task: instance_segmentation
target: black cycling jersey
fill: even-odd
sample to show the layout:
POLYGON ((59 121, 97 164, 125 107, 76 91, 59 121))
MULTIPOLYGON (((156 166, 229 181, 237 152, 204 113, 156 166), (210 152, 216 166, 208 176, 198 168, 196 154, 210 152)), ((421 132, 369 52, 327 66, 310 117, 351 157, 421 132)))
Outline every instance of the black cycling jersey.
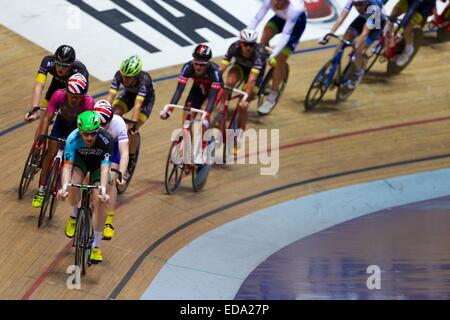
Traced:
POLYGON ((245 68, 251 69, 253 68, 259 70, 257 71, 262 71, 265 66, 266 60, 266 54, 264 46, 260 44, 256 44, 251 56, 251 57, 247 58, 243 56, 240 41, 238 40, 230 45, 228 50, 223 59, 222 63, 229 64, 234 57, 235 63, 240 65, 245 68))
MULTIPOLYGON (((215 100, 219 91, 222 87, 223 81, 221 72, 219 66, 213 62, 208 63, 207 70, 202 75, 196 74, 192 60, 184 65, 178 78, 178 84, 175 92, 171 100, 171 104, 177 104, 182 95, 189 78, 193 78, 193 85, 191 91, 202 95, 204 99, 208 98, 208 104, 206 108, 207 113, 213 110, 215 100)), ((201 106, 194 106, 198 108, 201 106)))

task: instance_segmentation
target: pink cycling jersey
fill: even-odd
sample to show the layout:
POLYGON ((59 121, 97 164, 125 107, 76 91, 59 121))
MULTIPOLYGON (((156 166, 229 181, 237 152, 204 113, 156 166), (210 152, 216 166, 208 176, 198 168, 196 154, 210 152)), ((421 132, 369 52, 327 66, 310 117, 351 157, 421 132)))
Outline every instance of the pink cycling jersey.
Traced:
POLYGON ((52 96, 46 109, 46 111, 55 114, 59 109, 61 118, 67 121, 72 122, 76 121, 78 114, 84 111, 92 110, 95 103, 95 101, 91 95, 84 96, 80 106, 76 107, 70 106, 67 100, 67 94, 64 89, 60 89, 55 92, 52 96))

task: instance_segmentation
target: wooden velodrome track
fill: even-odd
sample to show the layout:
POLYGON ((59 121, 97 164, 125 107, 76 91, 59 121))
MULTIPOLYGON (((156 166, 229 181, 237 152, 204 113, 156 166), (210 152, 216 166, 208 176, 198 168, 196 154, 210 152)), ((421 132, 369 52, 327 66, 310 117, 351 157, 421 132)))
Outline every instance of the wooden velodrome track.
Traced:
MULTIPOLYGON (((138 299, 167 260, 181 248, 205 232, 262 208, 310 193, 371 180, 446 167, 450 166, 450 108, 450 43, 440 44, 432 43, 422 47, 412 64, 399 76, 387 78, 382 75, 385 65, 376 65, 377 76, 369 76, 348 101, 337 106, 330 102, 310 113, 303 113, 303 100, 312 78, 332 53, 331 49, 308 52, 292 56, 290 80, 283 100, 269 117, 259 119, 252 105, 250 128, 280 128, 280 168, 277 176, 261 176, 257 165, 217 167, 211 172, 205 189, 196 195, 192 190, 189 178, 183 181, 184 185, 174 197, 164 193, 164 169, 171 131, 179 125, 179 117, 162 122, 158 116, 161 107, 168 102, 176 85, 174 79, 156 83, 157 98, 153 114, 141 130, 143 144, 136 174, 130 187, 120 200, 115 219, 116 237, 110 242, 102 242, 104 263, 90 268, 79 290, 68 290, 66 268, 72 264, 74 251, 63 231, 67 216, 66 205, 60 205, 56 215, 49 225, 40 230, 36 228, 38 211, 31 207, 31 191, 21 202, 17 198, 17 188, 25 159, 37 124, 24 126, 0 135, 0 161, 1 165, 0 204, 0 299, 138 299), (294 184, 275 192, 259 193, 289 184, 294 184)), ((0 132, 20 122, 30 103, 30 94, 38 64, 47 52, 2 26, 0 30, 0 95, 2 100, 0 132)), ((91 94, 105 92, 110 85, 91 78, 91 94)), ((178 66, 151 72, 153 79, 175 74, 180 70, 178 66)), ((315 42, 301 43, 297 50, 315 47, 315 42)), ((334 90, 327 98, 334 98, 334 90)))

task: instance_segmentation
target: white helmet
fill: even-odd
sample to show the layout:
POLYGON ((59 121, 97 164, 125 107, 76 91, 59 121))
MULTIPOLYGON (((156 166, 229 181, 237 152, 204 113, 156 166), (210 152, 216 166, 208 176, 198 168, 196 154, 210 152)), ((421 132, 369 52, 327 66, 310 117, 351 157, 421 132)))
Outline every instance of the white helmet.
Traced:
POLYGON ((257 42, 258 34, 256 30, 248 29, 243 29, 240 33, 240 40, 246 42, 251 43, 255 43, 257 42))

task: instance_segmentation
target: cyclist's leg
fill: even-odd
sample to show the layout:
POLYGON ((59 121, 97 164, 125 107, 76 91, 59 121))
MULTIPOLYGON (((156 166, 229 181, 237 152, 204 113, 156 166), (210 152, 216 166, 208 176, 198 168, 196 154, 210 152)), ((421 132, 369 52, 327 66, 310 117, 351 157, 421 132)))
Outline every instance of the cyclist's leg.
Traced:
MULTIPOLYGON (((39 184, 39 188, 32 201, 32 206, 36 208, 41 207, 44 199, 44 192, 46 185, 46 180, 49 169, 51 162, 56 155, 58 150, 58 142, 53 140, 48 140, 47 152, 46 153, 42 163, 42 169, 40 173, 39 184)), ((64 121, 58 116, 55 121, 52 128, 50 135, 54 137, 61 138, 67 137, 68 133, 68 124, 64 121)))
MULTIPOLYGON (((111 239, 114 235, 113 219, 117 198, 117 190, 116 183, 117 175, 115 172, 111 172, 111 180, 108 189, 108 193, 110 197, 106 205, 106 219, 104 227, 103 235, 104 239, 111 239)), ((119 150, 118 143, 117 140, 114 144, 114 149, 113 156, 111 162, 111 168, 119 169, 120 159, 120 155, 119 150)))
POLYGON ((305 29, 306 23, 307 18, 305 12, 298 18, 294 27, 290 38, 286 46, 281 53, 277 56, 277 63, 275 67, 273 75, 272 90, 278 92, 280 88, 280 85, 284 77, 288 58, 296 48, 305 29))
POLYGON ((126 113, 130 110, 129 100, 129 96, 127 95, 127 91, 123 91, 116 99, 114 99, 112 106, 114 110, 114 113, 120 116, 121 116, 126 113))
MULTIPOLYGON (((94 231, 94 237, 90 259, 94 262, 102 262, 102 257, 100 249, 101 241, 103 236, 104 226, 106 218, 106 203, 101 201, 98 196, 100 191, 97 188, 92 190, 91 202, 93 206, 92 220, 92 224, 94 231)), ((89 184, 94 185, 100 185, 101 168, 92 164, 88 164, 91 175, 89 184)))
MULTIPOLYGON (((78 214, 78 203, 81 197, 81 191, 76 188, 69 188, 68 193, 67 202, 70 208, 69 218, 66 224, 65 233, 67 237, 72 238, 75 233, 76 221, 78 214)), ((77 155, 76 157, 73 170, 71 179, 71 183, 81 183, 86 174, 86 167, 83 160, 81 160, 77 155)))
POLYGON ((269 46, 269 43, 272 38, 277 34, 281 32, 282 28, 282 26, 280 29, 280 20, 282 20, 275 15, 267 22, 263 30, 263 32, 260 43, 264 45, 265 46, 269 46))

